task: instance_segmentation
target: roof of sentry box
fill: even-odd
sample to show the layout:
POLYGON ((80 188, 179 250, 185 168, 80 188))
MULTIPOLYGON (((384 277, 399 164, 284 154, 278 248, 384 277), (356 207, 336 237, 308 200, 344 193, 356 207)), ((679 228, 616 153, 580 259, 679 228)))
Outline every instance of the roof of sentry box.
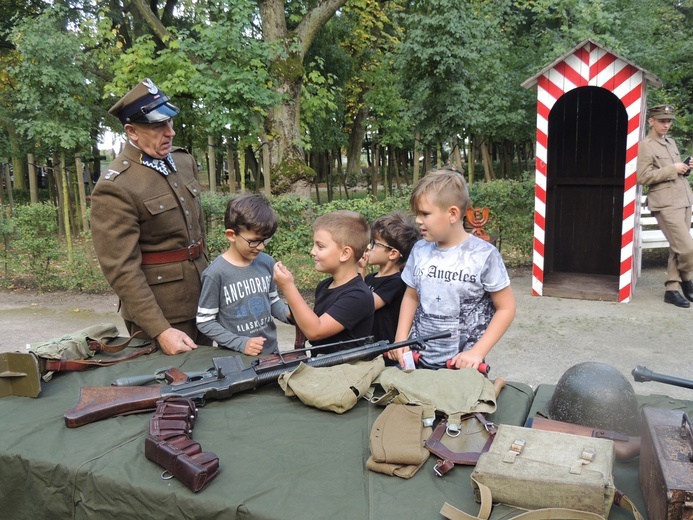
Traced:
POLYGON ((611 54, 617 58, 636 68, 642 72, 645 78, 649 83, 658 88, 662 86, 662 82, 660 78, 629 60, 621 56, 593 40, 588 38, 577 45, 560 57, 555 60, 551 63, 543 68, 537 73, 523 82, 521 86, 528 89, 536 87, 539 77, 551 69, 581 48, 589 43, 611 54))

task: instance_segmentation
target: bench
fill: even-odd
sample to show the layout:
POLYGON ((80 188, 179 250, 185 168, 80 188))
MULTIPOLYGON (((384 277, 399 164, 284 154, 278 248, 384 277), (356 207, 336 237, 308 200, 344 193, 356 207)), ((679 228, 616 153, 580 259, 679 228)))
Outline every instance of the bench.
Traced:
MULTIPOLYGON (((663 233, 659 228, 656 219, 651 213, 646 202, 646 195, 642 195, 640 203, 641 205, 640 228, 640 241, 642 249, 668 248, 669 244, 663 233)), ((693 229, 691 229, 691 234, 693 237, 693 229)))

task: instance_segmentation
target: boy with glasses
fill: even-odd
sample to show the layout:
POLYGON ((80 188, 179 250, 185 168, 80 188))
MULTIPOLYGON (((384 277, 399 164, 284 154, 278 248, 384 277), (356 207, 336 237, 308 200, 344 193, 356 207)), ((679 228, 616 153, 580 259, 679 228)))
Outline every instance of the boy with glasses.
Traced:
POLYGON ((278 352, 277 329, 274 318, 289 324, 290 310, 279 297, 273 278, 274 259, 263 251, 265 246, 277 229, 277 218, 267 199, 259 194, 238 196, 228 202, 225 217, 225 235, 229 242, 229 248, 212 262, 202 275, 202 289, 196 318, 198 329, 222 347, 238 351, 250 356, 256 356, 278 352))
POLYGON ((365 281, 373 295, 375 310, 372 334, 375 340, 386 340, 390 342, 394 341, 401 301, 407 286, 401 279, 401 271, 404 267, 412 247, 420 237, 418 229, 412 220, 403 212, 395 212, 382 216, 373 221, 370 227, 371 237, 370 246, 359 265, 365 270, 366 265, 378 266, 378 272, 365 275, 365 281))

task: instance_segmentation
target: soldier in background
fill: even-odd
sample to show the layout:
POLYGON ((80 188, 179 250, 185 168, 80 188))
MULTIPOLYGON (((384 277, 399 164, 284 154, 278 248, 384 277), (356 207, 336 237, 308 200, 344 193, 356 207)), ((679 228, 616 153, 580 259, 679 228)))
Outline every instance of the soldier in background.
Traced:
POLYGON ((693 300, 693 239, 690 234, 691 220, 691 207, 693 203, 693 194, 687 178, 691 166, 683 162, 673 139, 667 135, 675 118, 675 109, 669 105, 659 105, 650 108, 648 122, 651 128, 647 136, 639 143, 637 167, 638 184, 649 185, 647 200, 648 206, 670 246, 664 301, 679 307, 688 308, 693 300), (679 288, 683 291, 682 297, 679 288))
POLYGON ((175 133, 172 119, 179 111, 148 77, 130 91, 108 111, 123 123, 128 140, 122 151, 108 167, 97 183, 92 196, 91 221, 93 241, 102 271, 120 300, 121 313, 129 332, 144 331, 138 337, 154 338, 165 354, 174 354, 195 349, 197 344, 209 344, 208 338, 198 334, 195 321, 198 300, 201 289, 201 275, 208 264, 204 242, 205 230, 200 198, 201 190, 194 158, 184 149, 171 146, 175 133))

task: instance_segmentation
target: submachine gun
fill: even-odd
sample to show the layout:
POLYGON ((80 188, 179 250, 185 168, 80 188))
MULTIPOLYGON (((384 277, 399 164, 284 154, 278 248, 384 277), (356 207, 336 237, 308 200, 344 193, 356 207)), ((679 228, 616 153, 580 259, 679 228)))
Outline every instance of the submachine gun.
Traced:
MULTIPOLYGON (((195 493, 203 489, 220 471, 218 455, 203 450, 192 438, 193 425, 198 412, 197 407, 203 406, 208 399, 226 399, 237 393, 277 381, 282 373, 294 370, 301 362, 313 367, 327 367, 364 359, 371 359, 390 350, 407 346, 414 350, 424 350, 426 341, 451 336, 450 331, 440 333, 418 337, 392 344, 385 341, 372 342, 372 338, 365 338, 276 354, 257 359, 246 369, 240 357, 233 355, 213 359, 213 366, 205 372, 187 377, 182 383, 153 386, 129 386, 81 387, 79 402, 64 414, 66 426, 73 428, 116 415, 156 410, 150 421, 150 431, 145 440, 145 457, 166 469, 161 478, 175 477, 195 493), (343 350, 331 351, 354 344, 358 345, 343 350), (313 355, 327 349, 330 353, 313 355)), ((144 380, 152 380, 152 376, 146 376, 144 380)))
POLYGON ((314 356, 312 354, 326 347, 342 347, 347 343, 363 342, 366 338, 272 355, 256 360, 247 369, 239 356, 213 357, 213 366, 204 375, 191 378, 178 385, 85 387, 81 388, 79 401, 64 414, 66 426, 70 428, 78 427, 116 415, 152 410, 160 399, 172 396, 192 399, 197 406, 203 406, 208 399, 218 400, 226 399, 239 392, 250 390, 269 383, 276 382, 282 373, 293 370, 302 362, 313 367, 326 367, 374 357, 388 351, 408 346, 413 350, 423 350, 427 341, 451 336, 449 331, 418 337, 395 343, 381 341, 344 349, 333 353, 314 356))
POLYGON ((631 373, 636 382, 658 382, 690 389, 693 389, 693 380, 689 380, 672 376, 657 373, 643 366, 636 366, 631 373))

